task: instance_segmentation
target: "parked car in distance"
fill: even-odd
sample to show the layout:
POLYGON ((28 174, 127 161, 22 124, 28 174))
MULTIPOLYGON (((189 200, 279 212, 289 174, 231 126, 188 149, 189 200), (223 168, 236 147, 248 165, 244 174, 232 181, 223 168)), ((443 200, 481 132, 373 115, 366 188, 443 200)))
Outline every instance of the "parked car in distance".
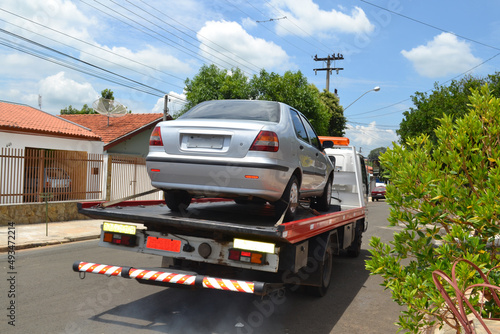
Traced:
POLYGON ((299 199, 310 198, 312 207, 321 211, 329 209, 333 177, 333 165, 324 151, 324 147, 332 147, 334 142, 328 141, 321 144, 315 131, 304 115, 295 109, 283 103, 258 100, 217 100, 204 102, 194 107, 177 119, 159 123, 151 134, 149 154, 146 159, 147 169, 153 186, 164 190, 166 204, 172 211, 181 211, 187 208, 193 197, 218 197, 234 199, 238 203, 246 203, 250 201, 270 202, 275 205, 277 216, 284 216, 286 221, 292 219, 298 206, 299 199))
MULTIPOLYGON (((44 193, 49 196, 49 200, 68 200, 72 187, 72 179, 64 169, 55 167, 48 167, 43 170, 42 188, 41 193, 44 193)), ((25 193, 30 194, 32 197, 37 195, 39 191, 39 167, 29 167, 25 172, 25 193)))
POLYGON ((378 186, 374 188, 373 188, 371 192, 371 195, 372 201, 381 199, 385 199, 386 191, 386 187, 382 186, 378 186))

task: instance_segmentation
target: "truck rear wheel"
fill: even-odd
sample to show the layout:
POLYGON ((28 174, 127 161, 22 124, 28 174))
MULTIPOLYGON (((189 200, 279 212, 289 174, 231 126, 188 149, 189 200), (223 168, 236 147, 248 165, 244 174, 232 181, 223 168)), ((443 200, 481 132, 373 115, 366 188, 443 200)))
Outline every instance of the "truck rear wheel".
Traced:
POLYGON ((192 197, 187 191, 181 190, 167 190, 169 191, 164 191, 165 201, 166 204, 169 209, 175 212, 181 212, 187 209, 191 202, 192 197))
POLYGON ((321 281, 321 286, 308 286, 308 290, 310 294, 319 297, 325 296, 328 290, 332 276, 333 270, 333 253, 329 244, 325 253, 324 258, 318 269, 320 271, 321 281))
POLYGON ((362 233, 361 228, 360 226, 356 226, 354 239, 352 243, 347 249, 347 255, 354 258, 359 256, 361 251, 362 239, 362 233))

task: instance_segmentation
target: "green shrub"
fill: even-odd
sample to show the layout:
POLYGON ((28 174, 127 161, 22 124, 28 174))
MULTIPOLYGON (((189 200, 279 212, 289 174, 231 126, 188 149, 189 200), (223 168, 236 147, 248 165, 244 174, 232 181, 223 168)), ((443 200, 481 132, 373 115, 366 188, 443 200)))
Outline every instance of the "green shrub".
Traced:
MULTIPOLYGON (((417 333, 435 324, 447 324, 459 330, 456 320, 447 308, 432 279, 432 271, 439 269, 450 274, 452 263, 461 258, 468 259, 485 271, 499 264, 500 258, 494 240, 500 233, 499 219, 500 205, 500 100, 492 96, 486 84, 479 90, 474 91, 470 98, 470 113, 454 122, 447 116, 440 120, 441 124, 436 130, 437 144, 432 144, 425 135, 408 140, 405 146, 396 145, 381 156, 381 162, 389 172, 390 184, 387 188, 387 201, 391 207, 389 219, 390 225, 401 227, 401 232, 395 233, 393 242, 384 245, 377 236, 371 239, 371 258, 366 261, 366 268, 374 275, 381 275, 384 281, 382 285, 391 290, 393 300, 407 309, 399 316, 398 327, 417 333)), ((459 280, 468 285, 479 281, 479 276, 464 264, 458 267, 459 280)), ((498 310, 487 304, 488 317, 499 316, 498 310)), ((493 275, 494 284, 499 285, 498 275, 493 275)), ((476 303, 478 298, 472 298, 476 303)))

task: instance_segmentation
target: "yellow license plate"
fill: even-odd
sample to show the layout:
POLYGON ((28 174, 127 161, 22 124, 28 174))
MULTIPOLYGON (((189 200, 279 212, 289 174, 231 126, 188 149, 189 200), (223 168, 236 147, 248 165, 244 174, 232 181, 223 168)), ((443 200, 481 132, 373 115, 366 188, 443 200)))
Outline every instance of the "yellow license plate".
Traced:
POLYGON ((111 232, 134 235, 136 234, 136 226, 134 225, 123 224, 107 222, 104 222, 102 227, 103 231, 110 232, 111 232))

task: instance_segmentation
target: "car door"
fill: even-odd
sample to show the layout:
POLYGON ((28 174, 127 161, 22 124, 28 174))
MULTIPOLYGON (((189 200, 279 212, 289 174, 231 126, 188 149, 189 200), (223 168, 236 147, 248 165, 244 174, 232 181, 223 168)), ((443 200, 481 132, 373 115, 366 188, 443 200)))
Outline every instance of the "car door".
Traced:
POLYGON ((305 116, 304 117, 301 113, 300 116, 304 125, 309 138, 310 145, 309 149, 310 151, 309 155, 313 161, 312 169, 310 169, 311 177, 311 184, 312 190, 323 190, 325 183, 327 179, 327 163, 330 163, 329 159, 322 149, 321 143, 314 129, 305 116))
POLYGON ((316 151, 312 145, 310 140, 306 126, 303 120, 304 118, 299 112, 293 109, 290 109, 291 116, 292 118, 298 145, 297 152, 300 166, 302 170, 302 177, 301 192, 304 193, 315 189, 315 185, 317 181, 315 176, 317 167, 315 165, 316 155, 316 151))

